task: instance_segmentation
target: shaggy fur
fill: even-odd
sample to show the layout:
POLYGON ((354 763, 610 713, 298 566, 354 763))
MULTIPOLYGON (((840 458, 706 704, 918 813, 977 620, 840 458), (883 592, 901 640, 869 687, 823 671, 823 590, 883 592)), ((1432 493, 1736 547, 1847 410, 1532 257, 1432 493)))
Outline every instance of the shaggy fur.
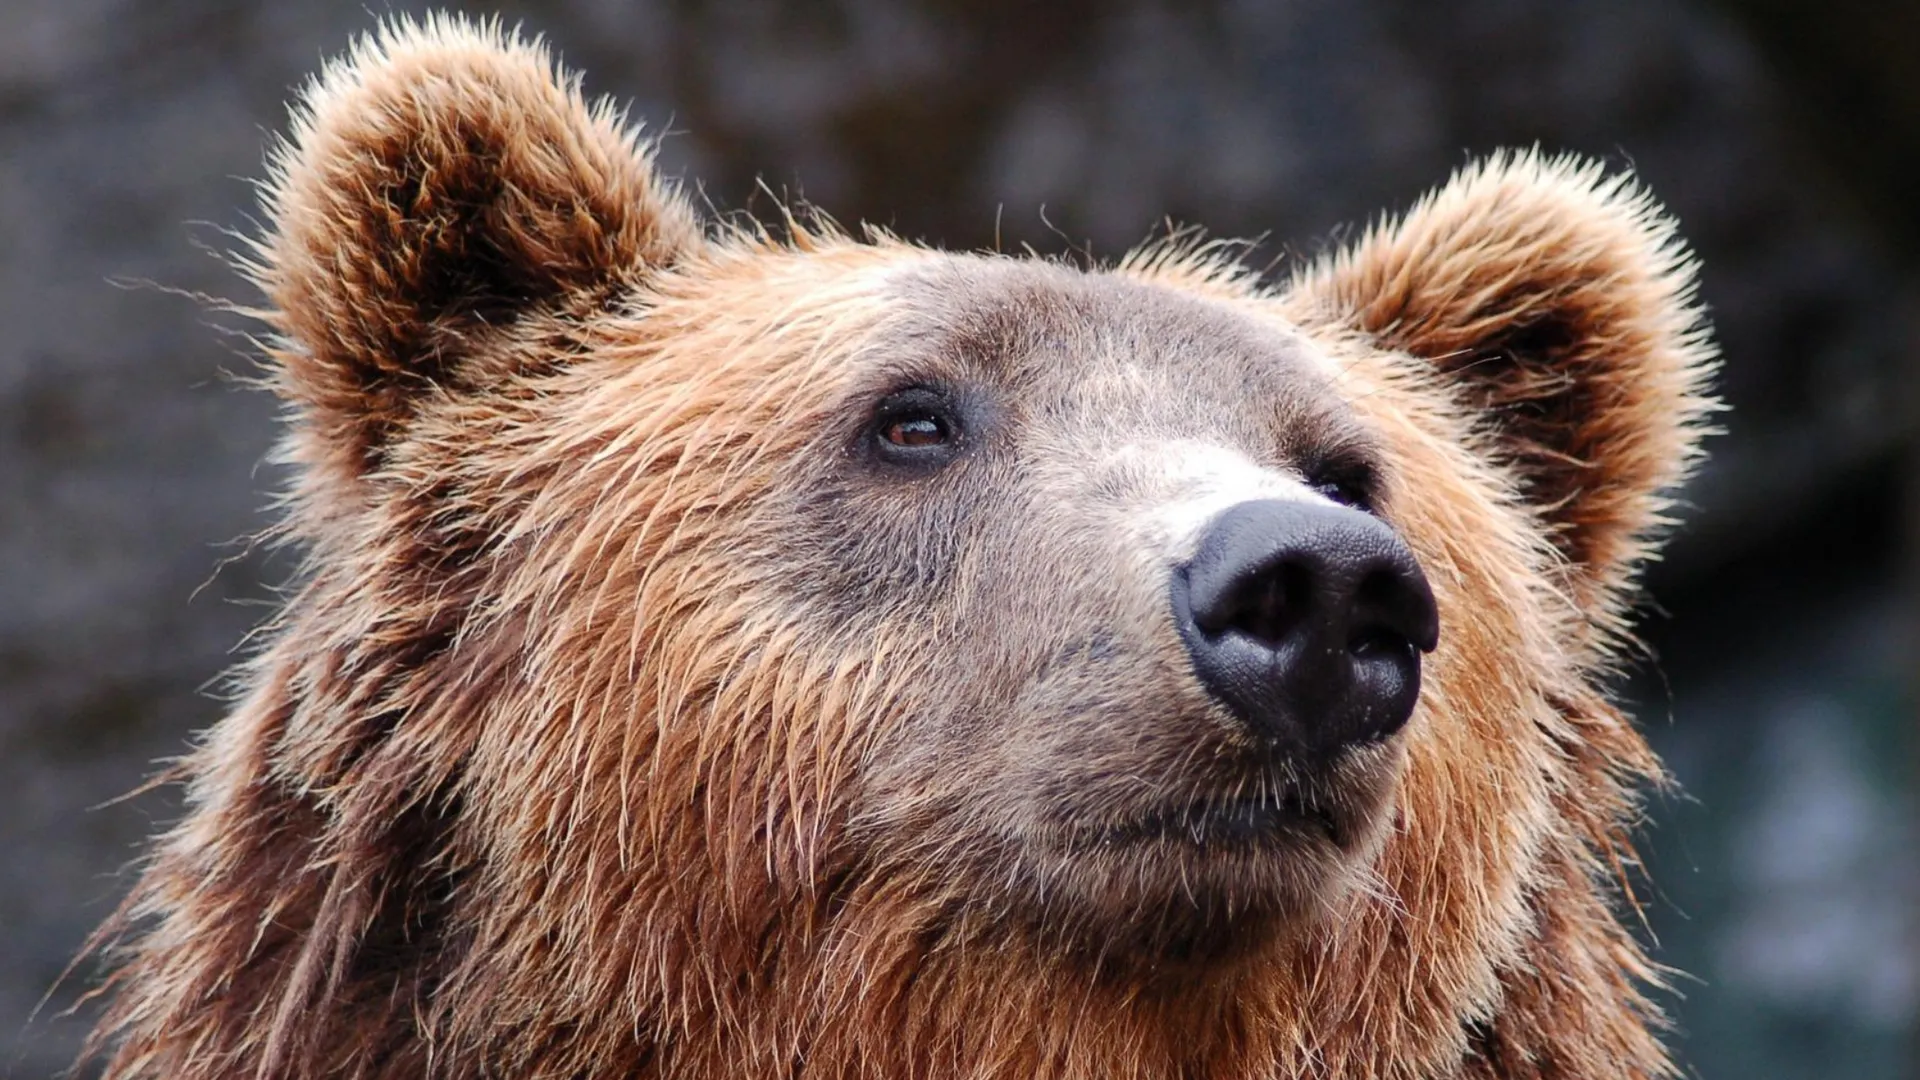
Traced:
POLYGON ((307 555, 297 590, 239 677, 240 698, 184 763, 188 812, 159 844, 107 938, 118 961, 97 1043, 114 1080, 285 1077, 1561 1078, 1666 1076, 1647 962, 1622 922, 1638 788, 1659 766, 1600 686, 1621 646, 1635 578, 1700 437, 1712 353, 1672 224, 1631 181, 1573 161, 1510 154, 1472 166, 1411 211, 1270 290, 1210 246, 1160 246, 1101 270, 941 252, 793 224, 788 237, 704 228, 609 109, 588 106, 537 45, 443 19, 389 27, 309 88, 265 190, 268 227, 250 256, 295 478, 285 532, 307 555), (1137 521, 1179 491, 1137 464, 1138 448, 1200 441, 1309 478, 1318 455, 1359 455, 1377 477, 1376 511, 1406 538, 1433 584, 1443 627, 1409 728, 1315 783, 1370 830, 1351 846, 1302 847, 1277 864, 1165 851, 1134 858, 1080 845, 1073 830, 1190 793, 1234 746, 1184 658, 1137 521), (874 399, 906 381, 970 387, 978 437, 945 473, 901 478, 859 454, 874 399))

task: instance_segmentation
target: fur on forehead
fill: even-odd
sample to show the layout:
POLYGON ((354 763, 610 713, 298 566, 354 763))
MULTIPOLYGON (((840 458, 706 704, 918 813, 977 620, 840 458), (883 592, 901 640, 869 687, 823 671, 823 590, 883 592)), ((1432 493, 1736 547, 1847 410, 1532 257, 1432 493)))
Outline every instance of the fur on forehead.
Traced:
MULTIPOLYGON (((589 104, 539 44, 458 19, 434 17, 421 24, 399 19, 360 43, 308 87, 264 192, 268 228, 246 263, 269 300, 263 314, 276 332, 274 380, 298 415, 286 446, 313 501, 325 502, 374 468, 423 404, 566 362, 570 332, 625 309, 660 273, 719 254, 684 199, 655 172, 648 147, 608 103, 589 104)), ((1481 415, 1480 445, 1509 472, 1564 557, 1566 586, 1616 632, 1632 575, 1664 521, 1667 493, 1688 472, 1710 403, 1703 391, 1714 361, 1695 296, 1694 267, 1677 242, 1673 223, 1632 180, 1575 160, 1509 153, 1469 167, 1399 220, 1382 222, 1353 245, 1294 273, 1276 310, 1328 346, 1352 339, 1417 359, 1466 407, 1481 415)), ((1222 246, 1192 243, 1142 250, 1116 270, 1244 306, 1263 292, 1222 246)), ((1281 322, 1263 300, 1252 313, 1281 322)), ((833 230, 812 238, 839 245, 833 230)))

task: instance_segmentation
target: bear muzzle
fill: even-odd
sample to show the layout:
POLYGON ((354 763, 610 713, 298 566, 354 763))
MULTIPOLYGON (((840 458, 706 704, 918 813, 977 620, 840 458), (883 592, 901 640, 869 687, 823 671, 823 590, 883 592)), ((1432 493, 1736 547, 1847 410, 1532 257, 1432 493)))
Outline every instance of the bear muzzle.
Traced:
POLYGON ((1435 600, 1421 568, 1397 533, 1377 516, 1345 506, 1293 500, 1254 500, 1231 506, 1204 526, 1194 557, 1172 574, 1171 597, 1175 623, 1199 681, 1250 738, 1286 757, 1322 763, 1345 749, 1386 739, 1406 725, 1419 694, 1421 655, 1437 647, 1439 628, 1435 600))

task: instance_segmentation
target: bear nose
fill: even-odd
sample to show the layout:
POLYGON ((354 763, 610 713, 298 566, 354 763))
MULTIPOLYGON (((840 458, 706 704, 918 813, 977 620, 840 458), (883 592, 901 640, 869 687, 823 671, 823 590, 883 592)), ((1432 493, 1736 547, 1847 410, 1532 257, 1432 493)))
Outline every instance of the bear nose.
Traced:
POLYGON ((1439 619, 1431 589, 1406 543, 1379 518, 1347 507, 1263 499, 1229 507, 1206 526, 1192 561, 1173 575, 1175 621, 1201 683, 1259 738, 1320 754, 1389 737, 1407 722, 1418 696, 1421 654, 1435 649, 1439 619))

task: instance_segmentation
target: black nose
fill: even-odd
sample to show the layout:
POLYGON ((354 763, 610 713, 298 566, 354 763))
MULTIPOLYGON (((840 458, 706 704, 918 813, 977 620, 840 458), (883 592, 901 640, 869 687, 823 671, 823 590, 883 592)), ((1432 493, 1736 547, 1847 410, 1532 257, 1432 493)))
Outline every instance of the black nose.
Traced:
POLYGON ((1430 586, 1403 540, 1380 519, 1355 509, 1307 502, 1253 501, 1230 507, 1207 525, 1191 563, 1175 574, 1172 588, 1175 620, 1202 684, 1258 737, 1308 751, 1324 753, 1390 736, 1405 724, 1418 697, 1421 654, 1437 645, 1438 617, 1430 586))

